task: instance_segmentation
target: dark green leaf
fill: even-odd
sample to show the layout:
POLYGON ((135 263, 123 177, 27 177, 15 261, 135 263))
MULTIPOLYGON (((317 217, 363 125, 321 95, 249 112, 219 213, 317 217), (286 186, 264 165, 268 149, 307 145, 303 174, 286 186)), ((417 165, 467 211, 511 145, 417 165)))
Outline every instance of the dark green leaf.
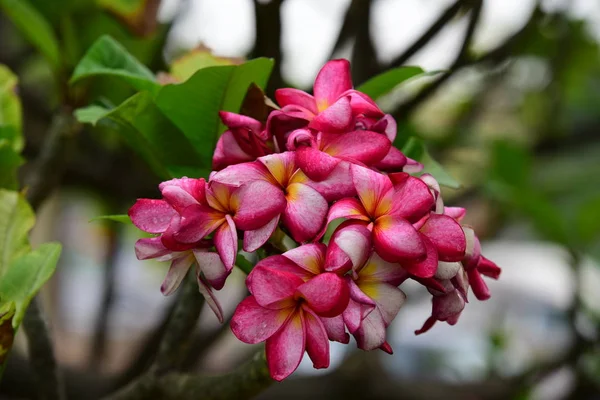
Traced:
POLYGON ((35 219, 33 211, 22 195, 16 192, 0 189, 0 277, 6 272, 13 259, 28 252, 29 248, 28 233, 34 225, 35 219))
POLYGON ((12 147, 17 152, 21 152, 23 145, 23 141, 20 134, 22 127, 22 114, 21 103, 17 93, 17 87, 18 79, 8 68, 0 64, 0 143, 6 140, 10 142, 12 147))
POLYGON ((119 214, 121 215, 108 215, 98 216, 94 218, 93 218, 88 222, 107 221, 112 221, 121 223, 126 224, 132 224, 131 220, 128 215, 124 214, 119 214))
POLYGON ((24 161, 14 150, 9 143, 2 144, 0 141, 0 188, 14 190, 18 189, 17 171, 24 161))
POLYGON ((138 90, 147 90, 154 94, 158 92, 161 87, 157 82, 152 72, 142 64, 134 57, 119 43, 109 36, 105 35, 97 40, 87 52, 76 67, 69 83, 73 84, 83 79, 95 76, 105 75, 119 77, 123 79, 138 90))
POLYGON ((586 244, 588 244, 596 240, 600 235, 600 195, 586 200, 578 209, 576 220, 576 225, 579 238, 586 244))
POLYGON ((499 141, 494 144, 492 151, 491 174, 492 179, 503 182, 515 187, 524 187, 528 184, 531 171, 531 161, 528 155, 524 149, 512 143, 505 141, 499 141))
POLYGON ((247 259, 246 256, 241 253, 238 253, 236 259, 235 265, 244 272, 248 275, 252 270, 254 268, 254 264, 247 259))
POLYGON ((58 41, 51 26, 39 12, 26 0, 0 0, 0 7, 5 14, 23 34, 26 38, 39 52, 43 54, 50 63, 54 69, 59 69, 61 61, 58 41))
POLYGON ((9 268, 0 279, 0 298, 4 301, 14 301, 16 305, 16 312, 13 321, 13 326, 16 330, 20 324, 25 313, 27 307, 33 298, 54 272, 61 252, 61 245, 58 243, 46 243, 41 245, 35 250, 22 255, 11 262, 9 268))
POLYGON ((421 74, 423 74, 423 70, 419 67, 399 67, 387 71, 376 76, 375 76, 355 89, 366 94, 375 100, 384 95, 392 91, 398 85, 406 80, 421 74))

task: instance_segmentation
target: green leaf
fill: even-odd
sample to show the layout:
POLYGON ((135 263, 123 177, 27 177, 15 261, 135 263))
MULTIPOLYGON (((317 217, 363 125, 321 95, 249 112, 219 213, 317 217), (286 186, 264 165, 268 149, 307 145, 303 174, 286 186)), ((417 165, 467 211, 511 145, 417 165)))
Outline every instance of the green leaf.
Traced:
POLYGON ((156 81, 154 74, 134 57, 119 43, 109 36, 105 35, 97 40, 90 48, 76 67, 70 80, 70 85, 87 78, 102 75, 120 77, 136 89, 141 91, 146 89, 152 93, 157 93, 161 87, 156 81))
POLYGON ((105 220, 117 222, 125 224, 132 224, 131 220, 128 215, 124 214, 120 214, 118 215, 108 215, 98 216, 94 218, 93 218, 88 222, 107 221, 105 220))
POLYGON ((16 312, 13 321, 13 326, 16 330, 20 324, 25 313, 27 307, 33 298, 54 272, 61 253, 61 244, 54 242, 40 245, 36 250, 27 253, 13 260, 5 274, 0 279, 0 298, 4 301, 14 301, 16 305, 16 312))
POLYGON ((236 266, 248 275, 252 270, 254 268, 254 264, 247 259, 245 255, 240 252, 237 255, 235 263, 236 266))
POLYGON ((27 253, 29 249, 28 233, 34 225, 35 219, 33 211, 22 195, 16 192, 0 189, 0 277, 4 275, 13 259, 27 253))
POLYGON ((15 302, 6 302, 2 301, 0 308, 0 378, 1 378, 5 368, 8 355, 14 342, 15 330, 13 326, 13 319, 16 311, 15 302))
POLYGON ((508 184, 517 187, 526 187, 529 181, 531 172, 531 160, 525 149, 507 141, 499 141, 493 144, 492 152, 491 173, 491 178, 508 184))
POLYGON ((355 89, 366 94, 376 101, 380 97, 390 92, 401 83, 425 72, 419 67, 414 67, 411 66, 407 67, 400 67, 389 70, 370 79, 355 89))
POLYGON ((212 54, 210 50, 204 47, 200 47, 190 51, 173 61, 170 66, 170 73, 173 77, 182 82, 188 79, 200 69, 213 66, 232 65, 239 63, 237 59, 218 57, 212 54))
POLYGON ((111 109, 102 106, 96 105, 88 105, 90 106, 80 108, 75 110, 74 114, 77 120, 82 123, 87 123, 96 126, 97 122, 111 112, 111 109))
POLYGON ((22 112, 21 103, 17 93, 17 88, 18 78, 5 66, 0 64, 0 143, 5 140, 9 141, 16 152, 20 152, 23 146, 23 142, 20 133, 22 129, 22 112))
POLYGON ((578 209, 575 223, 578 235, 584 244, 589 244, 596 240, 600 235, 600 196, 596 196, 585 201, 578 209))
POLYGON ((174 85, 168 85, 162 88, 156 97, 156 103, 163 112, 187 137, 202 158, 204 165, 211 165, 212 156, 218 138, 224 129, 217 112, 221 110, 238 112, 247 90, 253 82, 262 88, 266 85, 273 63, 270 59, 259 58, 238 66, 219 66, 203 68, 196 72, 193 76, 183 83, 174 85))
POLYGON ((142 92, 133 96, 113 110, 105 114, 96 124, 107 127, 119 133, 132 149, 139 153, 161 178, 180 177, 182 173, 197 177, 207 176, 210 171, 210 164, 204 163, 189 141, 171 121, 167 119, 154 103, 151 94, 147 92, 142 92))
POLYGON ((51 26, 39 12, 26 0, 0 0, 0 8, 5 14, 40 53, 42 53, 50 63, 54 69, 59 69, 61 61, 58 41, 51 26))
POLYGON ((25 162, 14 150, 9 143, 2 143, 0 140, 0 188, 15 190, 18 189, 17 169, 25 162))
POLYGON ((421 139, 415 137, 410 137, 401 150, 406 156, 422 163, 424 167, 422 172, 419 175, 426 173, 433 175, 440 185, 441 185, 456 189, 461 187, 460 183, 453 178, 450 174, 448 174, 441 164, 440 164, 430 155, 421 139))

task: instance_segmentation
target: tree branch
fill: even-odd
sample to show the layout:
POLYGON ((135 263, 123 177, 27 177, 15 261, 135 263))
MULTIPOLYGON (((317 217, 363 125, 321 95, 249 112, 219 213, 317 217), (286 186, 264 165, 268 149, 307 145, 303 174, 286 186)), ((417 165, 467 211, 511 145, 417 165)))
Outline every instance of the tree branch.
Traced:
POLYGON ((255 12, 255 30, 256 34, 255 45, 251 53, 252 57, 256 57, 261 56, 274 58, 275 61, 273 69, 267 88, 266 92, 269 97, 273 96, 275 90, 283 86, 283 79, 281 73, 282 50, 281 49, 281 15, 280 10, 283 0, 274 0, 266 2, 257 0, 254 0, 255 12))

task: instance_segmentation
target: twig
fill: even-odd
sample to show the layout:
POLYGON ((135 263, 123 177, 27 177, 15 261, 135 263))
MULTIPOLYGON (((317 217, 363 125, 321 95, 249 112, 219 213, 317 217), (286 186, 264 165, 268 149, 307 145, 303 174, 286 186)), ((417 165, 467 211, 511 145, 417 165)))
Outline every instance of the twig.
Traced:
POLYGON ((185 370, 189 369, 199 362, 204 356, 208 349, 220 338, 230 330, 230 322, 233 315, 232 313, 219 327, 196 338, 190 346, 190 349, 182 365, 185 370))
POLYGON ((270 57, 275 59, 273 70, 268 84, 266 92, 268 96, 272 97, 276 89, 283 86, 283 79, 281 73, 281 62, 282 58, 281 43, 281 27, 282 27, 280 10, 283 0, 274 0, 267 2, 254 0, 255 12, 255 24, 256 36, 255 45, 251 53, 253 57, 263 56, 270 57))
POLYGON ((469 0, 457 0, 455 3, 448 7, 428 29, 407 49, 401 54, 391 61, 384 69, 388 69, 401 66, 402 65, 415 54, 428 44, 430 40, 438 34, 446 25, 450 21, 457 15, 461 8, 467 4, 469 0))
POLYGON ((374 46, 370 32, 371 11, 373 2, 372 0, 354 0, 353 3, 359 3, 351 11, 355 11, 354 20, 354 24, 356 27, 356 38, 352 52, 352 79, 355 85, 359 85, 377 73, 380 69, 377 59, 374 46))

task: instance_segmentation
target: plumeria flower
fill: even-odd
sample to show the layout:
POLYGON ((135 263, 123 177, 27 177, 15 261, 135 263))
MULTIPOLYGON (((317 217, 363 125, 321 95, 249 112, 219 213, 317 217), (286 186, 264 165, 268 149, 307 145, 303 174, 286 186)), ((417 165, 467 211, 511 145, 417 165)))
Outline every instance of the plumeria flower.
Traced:
POLYGON ((429 277, 434 274, 435 268, 428 265, 421 265, 420 262, 426 259, 428 247, 421 234, 411 225, 423 218, 429 211, 433 205, 434 200, 427 186, 417 178, 408 177, 401 183, 399 178, 395 188, 389 177, 366 168, 351 164, 352 179, 359 199, 351 198, 343 199, 333 204, 328 213, 327 224, 338 218, 343 218, 361 221, 372 232, 373 244, 376 251, 384 260, 391 262, 403 261, 412 274, 423 277, 429 277))
POLYGON ((256 181, 238 187, 234 187, 217 182, 212 181, 206 186, 205 195, 200 201, 190 204, 182 209, 180 223, 177 230, 173 236, 176 241, 183 244, 194 243, 214 232, 213 239, 216 248, 226 268, 231 269, 234 264, 238 250, 238 238, 237 229, 244 231, 244 249, 250 248, 255 249, 263 245, 268 239, 276 227, 281 213, 285 208, 286 201, 281 191, 266 182, 256 181))
MULTIPOLYGON (((313 239, 322 228, 328 209, 328 203, 318 190, 312 187, 307 177, 296 166, 294 152, 285 152, 259 158, 256 162, 233 165, 213 175, 211 181, 238 186, 257 181, 265 182, 280 190, 285 197, 286 205, 282 215, 282 221, 295 241, 302 243, 313 239)), ((337 190, 342 190, 347 193, 352 193, 353 189, 349 184, 348 179, 339 183, 337 190)))
POLYGON ((488 300, 491 296, 489 289, 482 277, 482 275, 495 279, 499 278, 501 270, 495 263, 484 257, 481 253, 481 248, 479 240, 471 228, 463 226, 464 231, 467 238, 467 253, 462 262, 464 268, 467 273, 469 282, 475 296, 479 300, 488 300))
POLYGON ((259 157, 269 154, 273 152, 269 146, 269 142, 270 138, 269 131, 265 130, 262 123, 250 117, 229 112, 222 111, 218 114, 223 122, 229 129, 222 134, 217 142, 213 157, 213 168, 216 172, 230 165, 256 160, 259 157))
POLYGON ((161 287, 161 292, 165 295, 170 295, 178 288, 192 266, 196 264, 196 275, 200 291, 219 320, 223 322, 223 315, 222 310, 212 291, 211 287, 218 290, 222 288, 231 270, 224 266, 218 254, 209 251, 213 242, 202 239, 193 243, 185 244, 176 243, 173 239, 174 230, 180 225, 180 216, 178 212, 187 202, 196 204, 204 195, 205 180, 201 179, 180 178, 161 183, 159 187, 163 195, 163 199, 140 199, 129 209, 129 216, 135 226, 146 232, 159 235, 154 237, 138 239, 135 246, 136 257, 140 260, 153 259, 160 261, 170 261, 171 265, 161 287))
POLYGON ((295 371, 306 351, 313 362, 314 368, 327 368, 329 364, 329 347, 328 334, 324 320, 339 316, 347 306, 349 299, 348 285, 336 273, 324 272, 319 266, 324 258, 324 250, 318 245, 305 245, 286 253, 281 256, 272 256, 261 261, 248 276, 247 285, 251 295, 238 305, 231 322, 232 331, 241 341, 252 344, 266 341, 266 353, 268 366, 273 379, 281 381, 295 371))

